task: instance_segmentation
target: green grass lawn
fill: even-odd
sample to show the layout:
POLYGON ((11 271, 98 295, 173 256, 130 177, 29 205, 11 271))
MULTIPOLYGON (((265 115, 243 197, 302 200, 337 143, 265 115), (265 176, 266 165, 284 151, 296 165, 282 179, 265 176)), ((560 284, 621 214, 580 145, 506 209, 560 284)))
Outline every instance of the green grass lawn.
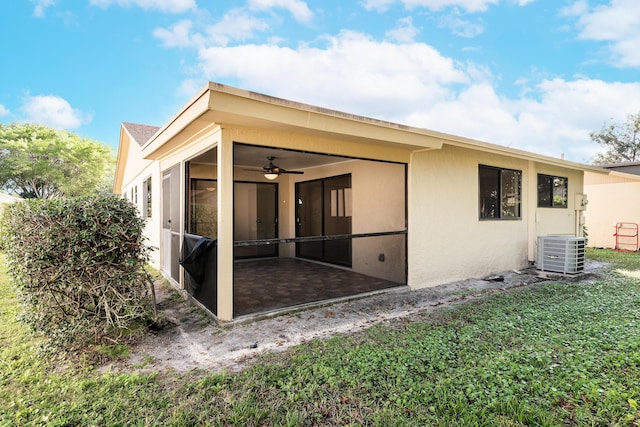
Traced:
POLYGON ((606 275, 596 280, 579 283, 548 283, 497 294, 463 305, 370 328, 360 334, 310 342, 282 354, 265 355, 259 363, 238 374, 193 373, 102 374, 85 362, 61 368, 40 357, 23 325, 15 321, 17 306, 0 257, 0 426, 9 425, 176 425, 368 425, 517 426, 521 425, 634 426, 640 425, 640 254, 589 250, 589 258, 613 262, 606 275))

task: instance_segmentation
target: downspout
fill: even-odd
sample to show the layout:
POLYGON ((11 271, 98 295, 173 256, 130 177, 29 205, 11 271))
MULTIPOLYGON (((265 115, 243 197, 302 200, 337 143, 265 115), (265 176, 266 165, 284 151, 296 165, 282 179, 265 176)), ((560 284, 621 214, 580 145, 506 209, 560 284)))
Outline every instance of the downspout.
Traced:
POLYGON ((586 208, 588 201, 586 194, 580 193, 575 195, 574 203, 575 215, 575 237, 584 237, 584 227, 585 221, 584 212, 586 208))

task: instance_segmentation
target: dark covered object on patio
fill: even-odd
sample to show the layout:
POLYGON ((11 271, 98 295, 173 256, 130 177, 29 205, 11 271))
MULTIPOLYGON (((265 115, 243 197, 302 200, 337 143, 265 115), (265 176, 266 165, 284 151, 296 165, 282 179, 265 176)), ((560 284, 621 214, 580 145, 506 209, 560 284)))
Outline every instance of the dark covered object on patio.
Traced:
POLYGON ((210 311, 215 314, 217 313, 217 240, 185 233, 183 243, 181 257, 179 262, 185 270, 185 290, 210 311))

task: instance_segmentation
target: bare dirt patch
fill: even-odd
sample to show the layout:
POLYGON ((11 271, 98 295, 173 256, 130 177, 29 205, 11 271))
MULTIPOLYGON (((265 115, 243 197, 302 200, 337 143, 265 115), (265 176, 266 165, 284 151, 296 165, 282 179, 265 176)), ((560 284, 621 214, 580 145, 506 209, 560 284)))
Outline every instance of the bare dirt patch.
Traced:
MULTIPOLYGON (((131 352, 128 358, 104 367, 104 369, 129 371, 133 370, 150 371, 188 371, 197 369, 219 371, 239 371, 263 352, 278 352, 310 340, 355 332, 386 321, 396 319, 478 298, 492 292, 502 292, 548 280, 549 276, 541 276, 534 270, 504 272, 498 275, 479 279, 471 279, 415 291, 406 288, 322 306, 226 325, 221 325, 177 291, 161 281, 156 282, 157 289, 158 309, 167 319, 167 326, 160 330, 151 332, 131 347, 131 352)), ((585 280, 604 265, 591 263, 586 269, 586 273, 571 280, 585 280)), ((555 280, 567 280, 557 277, 551 277, 555 280)))

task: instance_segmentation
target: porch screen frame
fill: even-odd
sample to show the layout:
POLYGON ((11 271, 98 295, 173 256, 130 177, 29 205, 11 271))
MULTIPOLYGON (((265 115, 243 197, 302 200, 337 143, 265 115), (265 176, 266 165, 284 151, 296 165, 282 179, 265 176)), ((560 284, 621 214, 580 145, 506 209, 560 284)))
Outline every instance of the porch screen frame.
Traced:
POLYGON ((194 211, 194 200, 196 188, 194 188, 194 184, 201 182, 209 182, 215 185, 217 192, 217 179, 207 178, 195 178, 189 177, 188 182, 189 182, 187 200, 186 214, 187 220, 185 221, 187 226, 186 231, 191 234, 197 235, 214 239, 217 239, 217 199, 215 201, 215 219, 213 222, 215 225, 215 235, 206 235, 198 233, 194 226, 194 215, 197 215, 194 211))

